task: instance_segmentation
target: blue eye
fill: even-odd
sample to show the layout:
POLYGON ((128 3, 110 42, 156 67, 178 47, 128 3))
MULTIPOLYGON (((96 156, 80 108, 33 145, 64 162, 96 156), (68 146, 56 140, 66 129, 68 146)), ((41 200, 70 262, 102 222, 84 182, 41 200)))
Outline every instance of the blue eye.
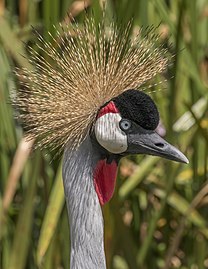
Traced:
POLYGON ((132 122, 126 119, 122 119, 119 123, 120 129, 124 131, 126 131, 130 129, 132 125, 131 123, 132 122))

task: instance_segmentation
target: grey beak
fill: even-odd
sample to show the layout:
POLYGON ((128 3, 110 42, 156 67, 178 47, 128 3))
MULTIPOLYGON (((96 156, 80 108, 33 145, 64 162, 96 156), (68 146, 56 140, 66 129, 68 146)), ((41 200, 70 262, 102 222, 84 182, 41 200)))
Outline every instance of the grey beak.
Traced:
POLYGON ((170 144, 158 135, 155 131, 145 130, 143 128, 142 132, 136 133, 129 133, 128 136, 128 147, 127 152, 131 154, 146 154, 151 155, 158 156, 178 162, 186 163, 190 163, 189 162, 185 155, 176 148, 170 144))

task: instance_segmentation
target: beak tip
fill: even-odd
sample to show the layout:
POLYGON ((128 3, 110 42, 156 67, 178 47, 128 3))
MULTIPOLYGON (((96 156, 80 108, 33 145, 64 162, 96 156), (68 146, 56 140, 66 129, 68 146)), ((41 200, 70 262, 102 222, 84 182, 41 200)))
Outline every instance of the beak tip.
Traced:
POLYGON ((181 153, 180 156, 181 154, 180 159, 180 160, 182 163, 189 164, 189 160, 188 159, 185 155, 181 153))
POLYGON ((188 159, 181 151, 174 147, 170 145, 171 151, 171 155, 170 153, 169 159, 173 160, 177 162, 180 162, 185 164, 189 164, 189 160, 188 159))

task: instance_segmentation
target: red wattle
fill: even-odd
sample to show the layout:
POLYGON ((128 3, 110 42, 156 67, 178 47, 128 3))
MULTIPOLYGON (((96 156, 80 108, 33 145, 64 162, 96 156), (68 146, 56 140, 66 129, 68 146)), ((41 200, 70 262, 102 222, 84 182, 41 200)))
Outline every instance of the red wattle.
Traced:
POLYGON ((108 113, 119 113, 119 112, 113 101, 112 101, 107 104, 107 105, 100 109, 100 110, 97 117, 98 118, 108 113))
POLYGON ((94 174, 94 179, 95 189, 99 199, 101 205, 103 205, 109 201, 112 197, 114 192, 116 180, 117 170, 117 163, 113 160, 110 164, 106 163, 106 160, 107 159, 98 161, 94 174))

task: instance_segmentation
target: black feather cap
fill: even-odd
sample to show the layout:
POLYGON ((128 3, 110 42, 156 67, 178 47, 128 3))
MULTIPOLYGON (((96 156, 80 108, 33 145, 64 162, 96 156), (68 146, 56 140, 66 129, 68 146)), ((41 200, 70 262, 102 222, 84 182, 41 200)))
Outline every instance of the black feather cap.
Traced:
POLYGON ((115 104, 119 111, 122 117, 130 120, 136 123, 142 127, 142 128, 150 130, 155 130, 159 123, 159 113, 155 103, 154 102, 149 95, 148 95, 141 91, 133 89, 131 89, 124 92, 112 100, 115 104))

